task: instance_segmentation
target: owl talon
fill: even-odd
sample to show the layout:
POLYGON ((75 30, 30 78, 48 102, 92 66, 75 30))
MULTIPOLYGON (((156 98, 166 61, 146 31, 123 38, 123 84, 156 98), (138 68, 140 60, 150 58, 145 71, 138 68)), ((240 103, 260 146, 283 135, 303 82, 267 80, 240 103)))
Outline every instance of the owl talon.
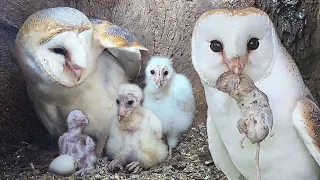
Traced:
POLYGON ((246 137, 246 135, 244 134, 241 135, 240 143, 240 147, 243 148, 244 148, 244 145, 243 144, 246 137))
POLYGON ((134 161, 130 163, 126 166, 125 170, 130 173, 138 173, 143 169, 140 167, 140 163, 138 161, 134 161))
POLYGON ((112 160, 108 166, 109 171, 112 172, 118 172, 123 170, 123 167, 118 159, 113 159, 115 160, 112 160))

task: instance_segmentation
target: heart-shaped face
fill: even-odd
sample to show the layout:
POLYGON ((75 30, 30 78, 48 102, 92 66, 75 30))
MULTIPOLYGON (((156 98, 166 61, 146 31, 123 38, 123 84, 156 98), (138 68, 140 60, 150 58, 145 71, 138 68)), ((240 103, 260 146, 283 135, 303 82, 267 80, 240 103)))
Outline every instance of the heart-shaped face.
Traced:
POLYGON ((172 65, 172 61, 169 59, 161 57, 155 56, 153 56, 149 61, 147 65, 145 73, 146 77, 146 81, 147 85, 151 86, 155 88, 161 89, 161 88, 166 86, 171 79, 174 73, 175 73, 173 68, 172 65))
POLYGON ((89 124, 87 116, 83 114, 83 112, 79 110, 74 110, 69 113, 67 121, 68 125, 68 129, 72 129, 76 127, 84 127, 89 124))
POLYGON ((231 10, 225 9, 214 9, 203 14, 196 23, 193 31, 192 40, 192 62, 195 69, 203 81, 206 81, 210 84, 215 84, 219 76, 223 73, 230 70, 231 71, 238 74, 244 74, 250 77, 255 82, 259 81, 267 77, 270 73, 275 63, 277 52, 282 46, 280 41, 276 34, 275 29, 268 15, 264 12, 255 8, 246 8, 242 9, 231 10))
POLYGON ((143 98, 143 94, 141 89, 138 85, 127 83, 120 85, 119 89, 118 90, 118 95, 116 101, 118 109, 119 123, 124 118, 131 115, 136 107, 140 105, 141 101, 143 98))
POLYGON ((46 81, 53 81, 60 85, 71 87, 81 83, 87 77, 89 69, 93 66, 91 50, 92 29, 92 25, 88 18, 81 12, 75 9, 67 7, 58 7, 56 8, 50 8, 39 11, 30 16, 21 27, 16 39, 17 50, 20 64, 21 67, 29 73, 29 68, 33 70, 32 78, 40 77, 46 81))

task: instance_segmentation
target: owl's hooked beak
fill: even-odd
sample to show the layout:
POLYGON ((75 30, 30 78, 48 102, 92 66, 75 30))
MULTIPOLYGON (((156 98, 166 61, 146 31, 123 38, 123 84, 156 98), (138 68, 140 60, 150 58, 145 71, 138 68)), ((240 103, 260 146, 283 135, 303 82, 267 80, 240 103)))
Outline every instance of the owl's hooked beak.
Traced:
POLYGON ((163 84, 163 82, 162 78, 160 74, 154 74, 154 75, 153 79, 157 88, 161 88, 163 84))
POLYGON ((81 78, 81 76, 82 68, 76 64, 69 61, 66 61, 66 65, 70 70, 76 78, 78 82, 81 78))
POLYGON ((119 123, 122 119, 123 118, 127 115, 127 112, 125 110, 121 109, 119 109, 118 111, 119 123))
POLYGON ((160 79, 162 78, 158 78, 157 80, 156 78, 156 84, 158 88, 161 88, 163 84, 162 80, 160 79))
POLYGON ((78 117, 76 120, 77 124, 80 125, 87 125, 88 123, 88 121, 87 116, 81 116, 83 117, 78 117))
POLYGON ((234 73, 237 74, 241 74, 241 72, 242 72, 244 68, 246 63, 246 59, 245 57, 241 57, 237 55, 238 56, 236 56, 232 58, 229 58, 232 60, 228 60, 227 58, 226 62, 228 66, 229 70, 230 70, 234 73))
POLYGON ((118 120, 120 124, 123 119, 124 118, 128 116, 130 113, 131 115, 131 113, 130 109, 125 108, 121 107, 118 109, 118 120))

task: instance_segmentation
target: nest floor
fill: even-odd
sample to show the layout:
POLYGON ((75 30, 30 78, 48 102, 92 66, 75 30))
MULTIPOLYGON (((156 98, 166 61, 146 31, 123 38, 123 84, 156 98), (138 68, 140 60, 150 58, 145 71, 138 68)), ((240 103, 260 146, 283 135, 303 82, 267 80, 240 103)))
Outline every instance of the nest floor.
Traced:
POLYGON ((100 160, 96 163, 95 170, 81 177, 66 177, 58 176, 48 171, 48 166, 57 154, 58 151, 56 142, 52 142, 49 148, 45 149, 40 149, 38 144, 30 144, 22 142, 20 146, 5 144, 0 147, 0 179, 42 179, 118 179, 172 179, 176 180, 181 179, 192 179, 196 180, 200 179, 221 180, 227 180, 223 173, 216 168, 214 164, 208 165, 211 160, 211 158, 207 142, 207 137, 205 125, 203 123, 188 129, 190 130, 182 135, 181 140, 177 148, 173 152, 173 158, 166 161, 157 166, 145 171, 143 171, 138 174, 117 173, 113 174, 108 172, 107 165, 100 160))

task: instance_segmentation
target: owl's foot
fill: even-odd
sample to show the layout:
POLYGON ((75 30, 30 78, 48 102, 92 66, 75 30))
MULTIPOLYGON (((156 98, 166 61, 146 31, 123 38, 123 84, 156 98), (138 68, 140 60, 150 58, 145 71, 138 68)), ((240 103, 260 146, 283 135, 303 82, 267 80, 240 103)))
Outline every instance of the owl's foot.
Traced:
POLYGON ((142 171, 143 169, 144 168, 140 167, 140 163, 137 161, 132 161, 134 162, 129 163, 125 168, 126 171, 130 173, 138 173, 142 171))
POLYGON ((108 166, 109 171, 112 172, 118 172, 123 170, 124 169, 119 160, 117 159, 113 159, 115 160, 112 160, 108 166))
POLYGON ((73 176, 82 176, 87 173, 94 169, 94 167, 90 167, 88 168, 84 168, 79 170, 74 173, 73 172, 73 176))

